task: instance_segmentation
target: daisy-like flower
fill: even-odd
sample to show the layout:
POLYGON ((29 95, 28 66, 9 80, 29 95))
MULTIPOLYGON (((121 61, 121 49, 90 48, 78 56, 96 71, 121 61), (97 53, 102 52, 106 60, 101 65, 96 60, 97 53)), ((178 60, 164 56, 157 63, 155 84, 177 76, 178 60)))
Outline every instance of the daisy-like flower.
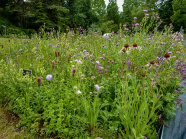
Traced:
POLYGON ((150 64, 153 65, 155 64, 155 61, 150 61, 150 64))
POLYGON ((51 74, 49 74, 46 76, 46 80, 50 81, 53 77, 51 74))
POLYGON ((170 56, 169 52, 168 54, 167 52, 164 56, 165 58, 169 58, 170 56))
POLYGON ((76 93, 78 95, 82 93, 80 90, 77 90, 76 93))
POLYGON ((129 48, 129 45, 127 44, 124 45, 125 48, 129 48))
POLYGON ((137 47, 139 46, 135 43, 134 42, 133 47, 137 47))
POLYGON ((124 53, 126 52, 126 49, 123 48, 121 51, 124 53))

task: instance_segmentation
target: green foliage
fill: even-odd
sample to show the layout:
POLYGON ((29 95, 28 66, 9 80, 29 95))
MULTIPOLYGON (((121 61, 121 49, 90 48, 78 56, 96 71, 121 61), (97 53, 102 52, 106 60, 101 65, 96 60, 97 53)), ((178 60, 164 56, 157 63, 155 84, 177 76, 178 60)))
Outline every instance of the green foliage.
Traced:
POLYGON ((171 16, 171 20, 172 22, 175 26, 175 30, 179 30, 181 26, 186 27, 186 9, 185 11, 186 7, 186 1, 184 0, 173 0, 173 1, 172 5, 174 14, 171 16))
MULTIPOLYGON (((8 39, 1 39, 0 84, 0 103, 7 106, 6 108, 20 117, 20 121, 17 126, 21 127, 29 131, 33 134, 37 134, 43 136, 54 136, 60 138, 94 138, 99 136, 103 138, 142 138, 145 136, 153 138, 157 136, 157 129, 162 120, 166 120, 170 115, 174 114, 178 93, 181 74, 179 69, 174 68, 180 66, 181 70, 185 65, 180 63, 184 57, 184 48, 173 36, 171 28, 165 27, 165 35, 157 31, 159 23, 156 18, 153 16, 148 18, 144 18, 142 23, 134 28, 135 31, 133 35, 127 35, 122 31, 117 35, 113 34, 111 37, 105 38, 98 33, 93 33, 86 36, 79 36, 70 34, 63 34, 53 31, 45 33, 45 26, 41 29, 39 34, 32 35, 30 39, 18 39, 18 36, 8 39), (23 69, 28 69, 32 70, 32 77, 23 76, 23 69), (127 42, 130 47, 126 48, 126 52, 121 51, 127 42), (164 54, 172 51, 170 58, 165 58, 164 54), (49 81, 46 77, 49 73, 54 77, 49 81), (41 77, 41 84, 38 84, 38 77, 41 77), (137 43, 138 47, 133 47, 133 43, 137 43), (157 118, 161 113, 162 119, 157 118), (167 44, 160 44, 164 42, 167 44)), ((110 21, 102 27, 107 31, 112 31, 114 25, 114 21, 110 21), (106 30, 108 26, 110 30, 106 30)))

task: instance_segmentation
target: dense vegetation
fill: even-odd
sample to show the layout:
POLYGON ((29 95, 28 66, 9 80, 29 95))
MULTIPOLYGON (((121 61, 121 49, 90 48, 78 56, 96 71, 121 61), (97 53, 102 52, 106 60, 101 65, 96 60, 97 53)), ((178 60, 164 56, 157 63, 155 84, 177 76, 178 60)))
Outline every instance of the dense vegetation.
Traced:
POLYGON ((18 126, 41 136, 53 136, 63 138, 93 138, 97 137, 104 138, 148 138, 152 139, 156 138, 159 127, 173 114, 176 106, 179 106, 182 100, 178 98, 179 94, 184 92, 184 86, 178 85, 183 79, 185 85, 185 52, 184 47, 180 42, 183 36, 179 34, 173 34, 172 27, 165 27, 161 33, 157 30, 161 22, 156 15, 151 17, 145 16, 139 26, 138 25, 133 28, 134 32, 131 34, 125 27, 121 27, 119 32, 110 36, 102 37, 101 32, 92 32, 86 35, 72 34, 71 33, 65 34, 58 32, 45 32, 45 28, 41 28, 41 33, 32 35, 31 39, 20 36, 16 36, 8 39, 0 39, 1 44, 0 53, 0 91, 0 103, 5 106, 9 110, 15 113, 20 119, 18 126), (26 72, 22 69, 27 69, 32 70, 32 74, 26 72))
POLYGON ((52 27, 56 30, 60 30, 64 32, 68 29, 72 28, 76 29, 82 26, 85 30, 90 30, 90 29, 95 31, 99 30, 103 33, 112 31, 117 32, 120 24, 125 24, 129 25, 129 28, 132 28, 133 18, 138 17, 135 22, 140 23, 144 15, 143 10, 145 9, 149 11, 148 13, 149 15, 158 14, 156 18, 161 18, 162 22, 161 29, 163 29, 164 25, 168 25, 172 22, 175 30, 178 31, 181 26, 185 27, 186 21, 186 0, 125 0, 123 6, 123 12, 118 12, 118 7, 115 0, 109 0, 108 6, 106 6, 104 0, 0 0, 0 30, 1 34, 5 34, 2 25, 6 25, 8 28, 8 34, 17 33, 23 33, 30 34, 36 31, 45 24, 46 30, 51 31, 52 27))

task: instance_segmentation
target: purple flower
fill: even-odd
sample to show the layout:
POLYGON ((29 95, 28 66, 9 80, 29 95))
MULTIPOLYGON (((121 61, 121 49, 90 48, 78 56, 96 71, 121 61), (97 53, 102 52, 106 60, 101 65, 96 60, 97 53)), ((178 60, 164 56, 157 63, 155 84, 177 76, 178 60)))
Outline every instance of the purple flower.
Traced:
POLYGON ((161 42, 161 45, 165 45, 166 43, 165 42, 161 42))
POLYGON ((53 77, 51 74, 49 74, 46 76, 46 80, 50 81, 53 77))
POLYGON ((149 16, 149 14, 144 14, 147 16, 149 16))
POLYGON ((136 18, 138 17, 134 17, 134 20, 138 19, 136 18))
POLYGON ((177 104, 180 104, 182 100, 181 98, 177 98, 177 104))
POLYGON ((116 43, 116 46, 120 45, 118 44, 120 43, 116 43))
POLYGON ((99 58, 103 60, 103 57, 101 57, 99 58))
POLYGON ((170 54, 172 54, 172 52, 167 52, 170 54))
POLYGON ((123 27, 126 27, 126 24, 124 24, 123 27))
POLYGON ((72 68, 72 74, 74 77, 74 75, 76 71, 75 67, 73 70, 72 68))
POLYGON ((158 17, 157 15, 157 19, 160 19, 159 15, 158 17))
POLYGON ((97 137, 94 139, 103 139, 101 137, 97 137))
POLYGON ((161 60, 161 58, 157 56, 156 58, 157 60, 161 60))
POLYGON ((130 29, 126 28, 124 29, 127 31, 130 29))
POLYGON ((90 57, 93 57, 93 54, 91 54, 90 57))
POLYGON ((147 139, 146 135, 145 137, 144 135, 144 139, 147 139))
POLYGON ((95 79, 95 76, 91 76, 92 79, 95 79))
POLYGON ((180 53, 180 51, 176 51, 176 53, 180 53))
POLYGON ((171 22, 169 25, 172 29, 173 25, 171 22))
POLYGON ((37 78, 38 86, 41 86, 41 78, 39 77, 37 78))
POLYGON ((158 115, 158 118, 161 119, 161 115, 162 114, 158 115))
POLYGON ((152 81, 151 83, 152 87, 154 84, 152 81))
POLYGON ((143 10, 144 12, 148 12, 148 10, 143 10))
POLYGON ((100 64, 99 61, 96 61, 97 64, 100 64))
POLYGON ((22 49, 18 50, 21 52, 24 50, 22 49))
POLYGON ((139 23, 136 23, 135 26, 139 26, 139 23))
POLYGON ((100 88, 99 85, 94 85, 94 87, 95 87, 98 92, 100 88))

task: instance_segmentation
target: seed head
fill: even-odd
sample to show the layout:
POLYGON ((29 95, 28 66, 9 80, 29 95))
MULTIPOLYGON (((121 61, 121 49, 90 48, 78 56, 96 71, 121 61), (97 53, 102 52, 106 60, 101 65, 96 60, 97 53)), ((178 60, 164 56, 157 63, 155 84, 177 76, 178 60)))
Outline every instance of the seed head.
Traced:
POLYGON ((39 77, 37 78, 38 86, 41 86, 41 78, 39 77))
POLYGON ((127 44, 125 44, 124 47, 127 48, 130 46, 127 44))
POLYGON ((135 43, 134 42, 133 47, 137 47, 139 46, 135 43))
POLYGON ((170 56, 169 52, 168 54, 167 52, 164 56, 165 58, 169 58, 170 56))

